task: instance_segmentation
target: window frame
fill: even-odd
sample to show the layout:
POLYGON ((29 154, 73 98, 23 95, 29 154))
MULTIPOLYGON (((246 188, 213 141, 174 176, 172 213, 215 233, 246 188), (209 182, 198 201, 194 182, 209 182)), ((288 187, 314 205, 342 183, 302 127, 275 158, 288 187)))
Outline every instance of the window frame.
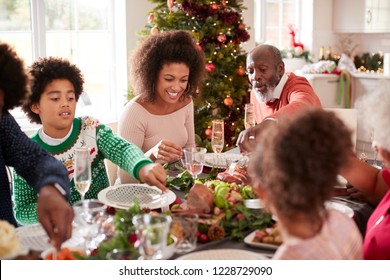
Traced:
MULTIPOLYGON (((81 97, 78 103, 76 111, 76 116, 89 115, 97 118, 102 122, 111 122, 117 120, 121 109, 124 105, 128 88, 127 67, 127 45, 123 42, 123 38, 126 38, 126 0, 117 0, 113 1, 109 0, 109 9, 107 12, 107 21, 110 40, 109 68, 107 72, 109 76, 107 79, 108 82, 107 87, 109 91, 109 101, 106 107, 90 105, 85 107, 81 97)), ((30 5, 31 29, 22 32, 30 33, 32 49, 32 60, 34 61, 40 57, 47 57, 46 46, 46 38, 47 32, 54 33, 57 31, 47 31, 45 21, 45 5, 44 0, 29 0, 30 5)), ((40 126, 29 122, 24 114, 19 107, 11 111, 11 112, 23 130, 28 131, 34 131, 40 126)), ((77 57, 71 62, 78 65, 77 57)), ((77 30, 73 29, 69 32, 80 32, 77 30)), ((88 87, 84 90, 88 93, 88 87)), ((65 32, 62 29, 59 33, 65 32)))
MULTIPOLYGON (((272 43, 276 46, 281 49, 289 47, 282 43, 282 38, 285 31, 283 29, 286 27, 282 25, 283 19, 283 5, 289 2, 295 2, 295 13, 296 15, 295 20, 292 24, 299 30, 301 29, 301 14, 302 0, 254 0, 254 12, 255 40, 256 44, 267 42, 267 38, 265 38, 266 31, 267 13, 266 8, 268 3, 279 3, 278 30, 278 41, 272 43)), ((296 38, 299 42, 300 33, 298 33, 296 38)))

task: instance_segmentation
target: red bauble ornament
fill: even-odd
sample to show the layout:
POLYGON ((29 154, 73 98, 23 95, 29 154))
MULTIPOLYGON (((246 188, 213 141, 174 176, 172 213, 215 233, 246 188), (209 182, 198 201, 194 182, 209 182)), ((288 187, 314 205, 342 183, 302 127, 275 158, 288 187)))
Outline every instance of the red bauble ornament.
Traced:
POLYGON ((237 70, 237 75, 241 77, 245 75, 245 71, 244 67, 240 66, 237 70))
POLYGON ((225 98, 223 102, 224 102, 224 105, 228 106, 232 106, 233 104, 233 99, 229 96, 225 98))
POLYGON ((243 30, 247 29, 246 28, 246 25, 244 23, 240 23, 238 26, 238 29, 243 30))
POLYGON ((153 35, 157 35, 159 32, 160 34, 160 32, 159 28, 155 26, 156 27, 151 28, 150 32, 152 36, 153 35))
POLYGON ((206 134, 207 138, 210 138, 212 134, 212 129, 211 128, 207 128, 205 131, 205 136, 206 134))
POLYGON ((212 3, 210 6, 213 11, 217 11, 218 9, 218 5, 216 3, 212 3))
POLYGON ((207 72, 213 72, 215 69, 216 68, 214 64, 212 63, 207 63, 205 66, 207 72))
POLYGON ((225 34, 222 34, 218 35, 217 39, 220 43, 224 43, 226 40, 226 35, 225 34))
POLYGON ((154 14, 152 13, 151 12, 148 16, 148 23, 153 23, 154 19, 154 14))

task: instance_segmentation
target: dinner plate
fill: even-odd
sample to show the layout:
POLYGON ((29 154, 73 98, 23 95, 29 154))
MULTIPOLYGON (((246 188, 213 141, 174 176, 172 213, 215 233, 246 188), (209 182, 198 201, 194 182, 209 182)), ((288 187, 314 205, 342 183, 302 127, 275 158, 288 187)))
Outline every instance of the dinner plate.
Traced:
POLYGON ((245 204, 246 208, 251 209, 260 209, 264 208, 264 206, 263 202, 259 199, 245 199, 244 202, 244 206, 245 204))
MULTIPOLYGON (((20 240, 22 247, 30 250, 39 251, 43 251, 53 247, 49 242, 49 238, 42 226, 39 224, 33 224, 31 225, 24 226, 16 228, 16 233, 20 240)), ((72 237, 68 240, 63 243, 63 246, 68 247, 73 247, 78 246, 82 244, 84 240, 80 234, 76 230, 72 230, 72 237)))
POLYGON ((261 254, 256 253, 244 250, 234 249, 215 249, 213 250, 207 250, 199 251, 187 254, 176 259, 179 260, 255 260, 268 259, 267 257, 261 254))
POLYGON ((123 184, 106 188, 99 192, 98 197, 99 200, 109 206, 122 209, 127 209, 133 206, 135 200, 138 200, 141 208, 157 209, 162 208, 168 206, 175 201, 176 195, 172 191, 168 191, 162 195, 162 191, 155 186, 151 186, 144 184, 123 184))
POLYGON ((239 154, 225 153, 220 154, 212 153, 207 153, 205 157, 205 163, 204 165, 208 167, 213 167, 221 169, 227 168, 232 161, 241 160, 245 157, 239 154))
POLYGON ((351 208, 344 204, 333 201, 329 201, 325 202, 325 207, 328 209, 334 209, 339 211, 343 213, 349 217, 351 218, 354 216, 354 212, 351 208))
POLYGON ((252 247, 254 247, 263 249, 276 250, 279 246, 277 245, 260 242, 257 242, 253 241, 254 238, 257 231, 258 230, 255 230, 244 238, 244 243, 252 247))

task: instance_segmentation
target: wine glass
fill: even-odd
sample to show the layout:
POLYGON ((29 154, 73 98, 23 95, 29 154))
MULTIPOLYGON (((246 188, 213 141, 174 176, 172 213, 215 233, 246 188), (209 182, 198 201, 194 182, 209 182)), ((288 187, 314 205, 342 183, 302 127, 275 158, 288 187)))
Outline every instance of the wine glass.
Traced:
POLYGON ((136 243, 138 247, 142 259, 146 260, 161 259, 165 250, 167 246, 167 239, 172 218, 168 215, 162 214, 140 214, 133 217, 132 222, 136 229, 137 239, 136 243))
POLYGON ((245 108, 244 123, 245 129, 247 129, 255 126, 254 109, 254 108, 253 104, 245 104, 245 108))
POLYGON ((80 194, 82 200, 84 200, 85 195, 88 191, 90 187, 91 183, 91 164, 90 149, 86 147, 82 147, 80 148, 76 148, 75 154, 74 169, 74 182, 76 188, 80 194))
POLYGON ((97 248, 100 242, 104 240, 105 236, 105 225, 108 218, 109 220, 109 216, 104 213, 107 207, 105 204, 96 199, 88 199, 86 200, 81 200, 74 203, 73 207, 75 215, 74 221, 75 229, 78 230, 85 240, 85 244, 84 244, 87 255, 90 255, 93 249, 97 248))
POLYGON ((194 147, 190 148, 185 148, 184 151, 184 159, 185 165, 188 171, 194 178, 196 180, 198 175, 202 172, 204 163, 205 163, 205 158, 207 150, 206 148, 200 147, 194 147))
POLYGON ((222 120, 213 120, 212 123, 212 130, 211 143, 213 151, 213 152, 217 154, 217 166, 221 165, 220 162, 220 153, 222 152, 224 144, 224 121, 222 120))
POLYGON ((374 132, 372 132, 370 136, 371 141, 371 145, 374 152, 374 157, 372 165, 375 167, 379 169, 381 169, 380 165, 378 165, 377 157, 378 155, 377 144, 374 137, 374 132))

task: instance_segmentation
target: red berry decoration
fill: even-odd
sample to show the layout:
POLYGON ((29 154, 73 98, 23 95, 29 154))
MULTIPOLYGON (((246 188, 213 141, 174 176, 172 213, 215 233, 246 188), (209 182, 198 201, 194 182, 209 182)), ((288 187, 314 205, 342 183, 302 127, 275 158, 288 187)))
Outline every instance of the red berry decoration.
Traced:
POLYGON ((207 243, 209 239, 207 234, 204 233, 200 235, 198 240, 199 240, 200 243, 207 243))

